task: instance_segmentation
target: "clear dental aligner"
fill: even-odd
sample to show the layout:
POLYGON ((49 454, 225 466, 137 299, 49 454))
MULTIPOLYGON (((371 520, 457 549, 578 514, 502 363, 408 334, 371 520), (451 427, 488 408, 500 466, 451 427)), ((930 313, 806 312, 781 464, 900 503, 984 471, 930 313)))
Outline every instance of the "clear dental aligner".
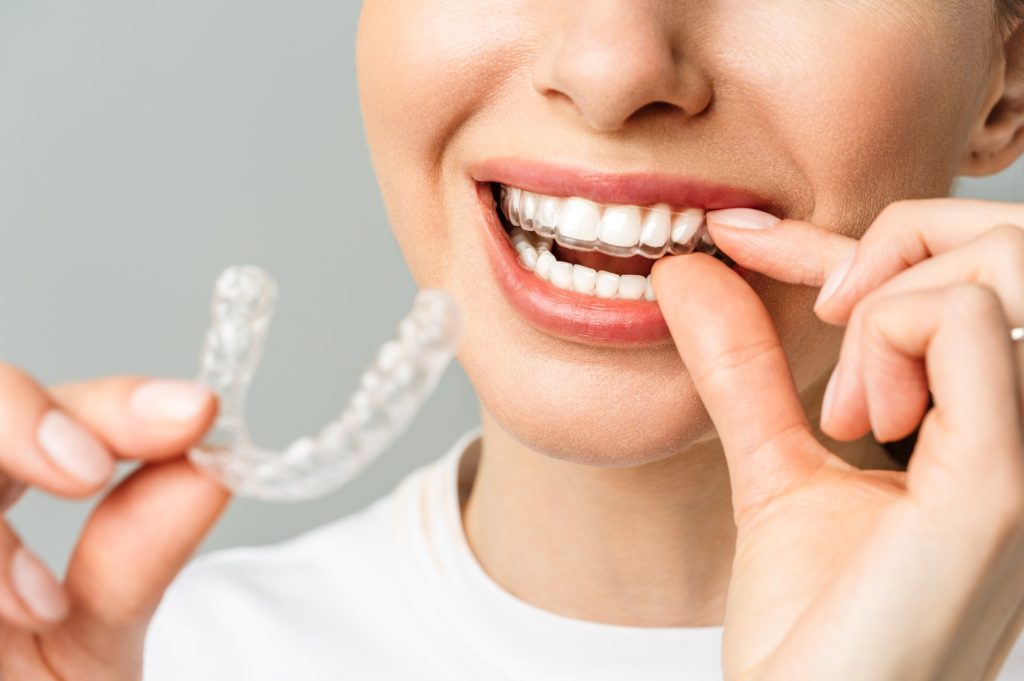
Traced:
POLYGON ((675 210, 665 203, 647 207, 623 205, 604 205, 580 198, 566 198, 541 195, 501 184, 497 199, 509 238, 522 266, 558 288, 607 299, 656 300, 650 275, 626 274, 595 270, 581 264, 573 264, 557 257, 554 245, 577 251, 598 251, 613 256, 626 258, 640 256, 653 260, 669 254, 680 255, 701 252, 709 254, 731 266, 733 261, 717 249, 708 231, 704 211, 700 209, 675 210))
POLYGON ((622 257, 639 255, 654 259, 670 254, 688 254, 695 251, 712 252, 716 250, 707 229, 704 210, 694 208, 675 210, 665 202, 647 207, 599 204, 585 199, 546 196, 502 185, 500 191, 501 210, 512 226, 554 241, 567 248, 583 251, 599 251, 622 257))
POLYGON ((359 388, 337 420, 326 425, 317 435, 298 439, 282 451, 262 449, 251 442, 244 413, 247 390, 258 365, 277 297, 277 285, 267 274, 256 267, 228 267, 217 280, 211 307, 212 320, 203 345, 199 381, 220 396, 220 409, 217 420, 202 443, 190 450, 190 459, 237 494, 269 501, 298 501, 320 497, 347 482, 387 448, 400 435, 435 388, 451 360, 461 334, 461 312, 451 295, 431 288, 418 291, 412 310, 398 325, 398 337, 382 345, 373 364, 363 373, 359 388))

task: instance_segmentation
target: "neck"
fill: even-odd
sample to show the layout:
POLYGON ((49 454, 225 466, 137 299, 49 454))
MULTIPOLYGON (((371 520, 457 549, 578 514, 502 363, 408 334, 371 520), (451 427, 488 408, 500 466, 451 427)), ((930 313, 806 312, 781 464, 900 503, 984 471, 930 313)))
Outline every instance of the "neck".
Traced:
MULTIPOLYGON (((568 617, 625 626, 662 627, 717 626, 723 622, 736 535, 727 467, 718 440, 702 443, 661 461, 625 468, 599 467, 565 461, 534 452, 514 439, 484 410, 482 416, 482 447, 475 477, 462 511, 467 540, 484 570, 503 588, 527 603, 568 617)), ((854 464, 891 468, 882 449, 870 442, 838 444, 820 436, 838 455, 854 464)), ((820 405, 826 376, 803 396, 807 405, 820 405)), ((817 423, 816 412, 809 410, 812 425, 817 423)))

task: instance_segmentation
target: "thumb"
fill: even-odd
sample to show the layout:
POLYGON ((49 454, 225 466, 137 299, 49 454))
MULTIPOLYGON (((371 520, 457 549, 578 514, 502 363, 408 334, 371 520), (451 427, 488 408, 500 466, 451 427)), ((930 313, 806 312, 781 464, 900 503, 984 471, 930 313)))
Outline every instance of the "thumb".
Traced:
POLYGON ((651 277, 656 296, 679 353, 716 428, 723 445, 732 484, 734 512, 738 518, 763 504, 819 467, 827 453, 815 439, 807 421, 780 342, 769 314, 758 296, 743 279, 720 262, 703 253, 663 258, 656 262, 651 277))
POLYGON ((733 260, 745 268, 787 283, 821 287, 832 273, 854 252, 858 241, 810 223, 792 220, 779 220, 769 214, 749 209, 731 209, 711 212, 706 215, 709 232, 716 245, 733 260))
POLYGON ((145 628, 164 591, 192 554, 226 507, 230 498, 229 492, 214 480, 192 467, 185 458, 142 466, 104 498, 88 520, 68 566, 66 587, 72 603, 72 613, 65 626, 93 660, 118 660, 141 643, 145 628))

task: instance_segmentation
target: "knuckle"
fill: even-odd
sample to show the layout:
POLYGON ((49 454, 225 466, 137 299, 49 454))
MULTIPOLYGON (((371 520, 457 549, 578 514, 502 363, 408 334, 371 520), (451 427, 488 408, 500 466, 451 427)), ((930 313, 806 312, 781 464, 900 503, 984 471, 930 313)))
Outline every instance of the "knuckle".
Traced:
POLYGON ((920 216, 929 212, 942 209, 945 199, 902 199, 889 204, 880 213, 876 221, 882 229, 887 230, 899 229, 907 224, 916 222, 920 216))
POLYGON ((938 202, 942 199, 919 199, 898 201, 888 205, 879 215, 875 222, 862 239, 862 245, 866 250, 883 254, 897 254, 903 262, 904 266, 909 266, 925 258, 929 255, 927 246, 920 232, 920 216, 939 208, 938 202))
POLYGON ((861 337, 871 345, 886 339, 884 319, 886 310, 891 306, 891 299, 885 298, 874 298, 865 300, 859 311, 860 317, 858 324, 861 337))
POLYGON ((1004 223, 991 228, 987 234, 990 245, 990 256, 995 262, 998 268, 1019 274, 1024 272, 1024 228, 1004 223))
POLYGON ((900 221, 910 215, 916 213, 920 206, 921 201, 916 199, 903 199, 891 203, 886 206, 881 213, 879 220, 887 224, 900 221))
POLYGON ((1004 322, 1004 313, 1001 302, 996 292, 990 287, 984 284, 972 282, 965 282, 954 286, 949 290, 947 311, 956 321, 973 321, 989 323, 995 321, 1004 322))
POLYGON ((868 242, 875 239, 889 239, 894 232, 898 230, 905 224, 907 217, 913 210, 910 205, 911 201, 897 201, 886 206, 880 213, 866 234, 863 241, 868 242))
POLYGON ((133 623, 145 618, 150 613, 149 600, 141 594, 132 592, 133 593, 122 593, 109 599, 105 605, 101 617, 110 624, 120 624, 133 623))

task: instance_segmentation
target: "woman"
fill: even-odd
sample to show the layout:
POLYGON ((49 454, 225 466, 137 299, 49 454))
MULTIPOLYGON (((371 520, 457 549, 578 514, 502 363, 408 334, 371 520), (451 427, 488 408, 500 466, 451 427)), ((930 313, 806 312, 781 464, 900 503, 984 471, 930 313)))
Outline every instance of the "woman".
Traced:
POLYGON ((1022 652, 1009 657, 1024 618, 1024 436, 1021 429, 1023 350, 1009 332, 1024 323, 1024 207, 946 199, 956 175, 988 175, 1011 164, 1024 146, 1024 80, 1017 3, 1006 0, 799 2, 439 2, 368 0, 357 41, 361 94, 368 137, 393 228, 418 284, 450 289, 466 310, 467 334, 458 356, 482 399, 482 425, 368 509, 277 547, 227 551, 198 560, 161 595, 227 503, 227 495, 180 457, 214 419, 214 399, 186 382, 119 377, 46 389, 10 366, 0 378, 0 465, 7 476, 68 497, 95 493, 109 480, 116 457, 143 460, 142 469, 106 496, 85 528, 61 586, 5 527, 0 535, 0 665, 7 679, 156 679, 514 678, 871 679, 1013 679, 1024 675, 1022 652), (711 239, 736 263, 702 254, 650 258, 554 245, 543 259, 517 255, 508 237, 526 202, 556 206, 560 236, 596 214, 604 242, 626 239, 659 203, 684 216, 705 212, 711 239), (905 472, 885 447, 916 433, 916 447, 905 472))

